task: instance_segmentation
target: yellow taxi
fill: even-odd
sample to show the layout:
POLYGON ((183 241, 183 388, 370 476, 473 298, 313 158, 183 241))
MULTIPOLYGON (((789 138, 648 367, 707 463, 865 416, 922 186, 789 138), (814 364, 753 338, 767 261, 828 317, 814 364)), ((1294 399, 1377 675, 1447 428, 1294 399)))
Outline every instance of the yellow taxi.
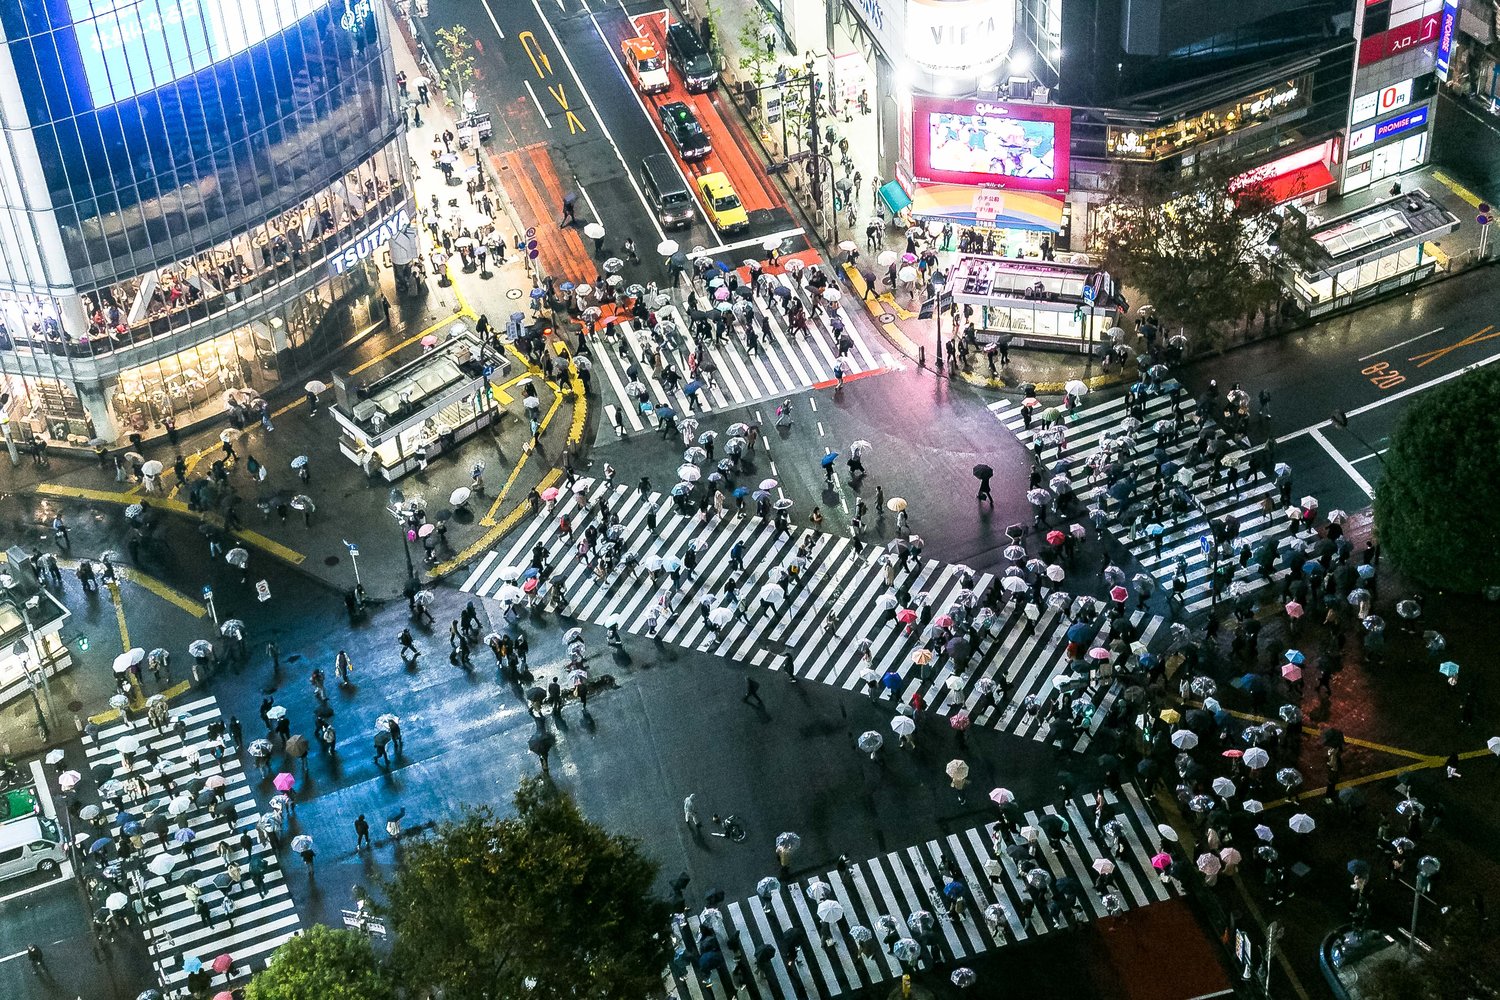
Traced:
POLYGON ((696 183, 710 219, 720 232, 733 233, 748 230, 750 223, 748 214, 727 176, 715 171, 698 177, 696 183))
POLYGON ((623 40, 621 44, 622 55, 629 74, 641 92, 647 94, 660 93, 670 88, 670 82, 665 65, 653 43, 645 37, 636 37, 623 40))

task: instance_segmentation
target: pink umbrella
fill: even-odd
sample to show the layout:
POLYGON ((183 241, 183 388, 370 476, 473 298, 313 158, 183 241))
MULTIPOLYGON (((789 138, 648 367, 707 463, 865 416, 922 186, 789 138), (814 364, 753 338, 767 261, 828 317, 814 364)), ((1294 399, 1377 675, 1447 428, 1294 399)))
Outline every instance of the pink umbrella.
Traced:
POLYGON ((1009 789, 996 787, 989 794, 990 799, 998 805, 1004 805, 1014 801, 1014 795, 1009 789))
POLYGON ((532 593, 538 588, 538 577, 533 577, 528 579, 523 583, 522 588, 526 593, 532 593))
POLYGON ((1302 605, 1295 601, 1288 601, 1285 606, 1285 611, 1288 616, 1293 619, 1298 619, 1302 617, 1304 613, 1304 609, 1302 605))
POLYGON ((912 609, 901 609, 897 611, 896 617, 898 621, 904 624, 909 624, 915 621, 917 617, 916 611, 912 609))
POLYGON ((541 497, 543 501, 550 502, 556 500, 561 493, 556 486, 548 488, 541 493, 541 497))
POLYGON ((1163 871, 1171 865, 1171 856, 1164 852, 1152 857, 1151 862, 1154 868, 1159 871, 1163 871))
POLYGON ((1092 659, 1101 661, 1110 659, 1112 655, 1108 649, 1104 647, 1094 647, 1089 650, 1087 655, 1092 659))
POLYGON ((933 621, 933 625, 944 628, 951 628, 954 624, 954 620, 950 615, 938 615, 933 621))
POLYGON ((1296 681, 1301 679, 1303 675, 1302 669, 1295 664, 1287 663, 1282 666, 1281 671, 1283 677, 1289 681, 1296 681))
POLYGON ((227 953, 223 953, 214 958, 212 964, 214 971, 221 974, 227 972, 233 965, 233 958, 227 953))
POLYGON ((730 294, 728 288, 720 287, 714 291, 714 300, 722 302, 728 300, 730 294))
POLYGON ((438 342, 436 335, 427 335, 421 339, 421 345, 426 348, 431 348, 436 346, 438 342))
POLYGON ((1231 748, 1223 751, 1221 755, 1227 758, 1236 759, 1243 757, 1243 751, 1231 748))
POLYGON ((288 772, 281 772, 274 777, 273 784, 276 789, 281 792, 288 792, 294 787, 296 779, 292 773, 288 772))
POLYGON ((213 997, 213 1000, 234 1000, 233 994, 228 991, 222 991, 213 997))
POLYGON ((1128 592, 1124 586, 1115 586, 1110 591, 1110 596, 1111 600, 1117 603, 1123 603, 1128 597, 1128 592))
POLYGON ((971 721, 968 712, 961 710, 952 714, 949 719, 950 727, 958 731, 963 731, 970 727, 971 721))

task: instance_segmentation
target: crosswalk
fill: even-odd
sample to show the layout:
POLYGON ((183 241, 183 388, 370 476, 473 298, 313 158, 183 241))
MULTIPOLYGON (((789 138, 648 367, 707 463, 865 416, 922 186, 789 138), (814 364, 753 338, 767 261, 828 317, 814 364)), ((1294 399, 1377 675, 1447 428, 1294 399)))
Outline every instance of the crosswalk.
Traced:
MULTIPOLYGON (((1211 483, 1209 459, 1194 467, 1192 455, 1194 432, 1185 430, 1179 438, 1166 443, 1156 429, 1159 421, 1172 418, 1174 405, 1166 394, 1154 394, 1146 400, 1143 417, 1131 421, 1125 396, 1089 397, 1074 417, 1064 421, 1065 447, 1061 459, 1038 418, 1028 430, 1020 407, 1007 399, 991 403, 988 408, 1024 444, 1034 448, 1039 433, 1044 443, 1040 454, 1049 481, 1062 464, 1076 494, 1087 508, 1097 507, 1106 499, 1105 478, 1096 474, 1093 462, 1104 444, 1128 434, 1135 442, 1121 463, 1141 470, 1140 484, 1151 483, 1158 445, 1163 447, 1170 463, 1194 470, 1189 492, 1194 502, 1185 513, 1174 513, 1164 493, 1159 520, 1133 514, 1142 511, 1150 490, 1137 489, 1128 524, 1121 520, 1122 504, 1110 500, 1108 527, 1161 587, 1167 587, 1182 565, 1187 585, 1184 610, 1189 613, 1205 610, 1215 604, 1211 586, 1212 564, 1203 540, 1211 537, 1210 520, 1231 516, 1239 521, 1236 549, 1246 544, 1257 557, 1264 545, 1277 555, 1269 573, 1264 575, 1253 558, 1246 566, 1235 565, 1233 580, 1218 599, 1254 594, 1278 582, 1287 573, 1279 550, 1294 536, 1273 480, 1263 475, 1254 483, 1246 472, 1234 489, 1223 475, 1211 483)), ((1226 456, 1243 470, 1248 466, 1243 448, 1237 446, 1226 456)), ((1192 400, 1183 400, 1184 413, 1193 408, 1192 400)))
MULTIPOLYGON (((1152 869, 1151 858, 1161 844, 1155 826, 1136 792, 1127 785, 1120 794, 1104 792, 1114 826, 1105 834, 1094 828, 1093 806, 1085 800, 1073 800, 1024 813, 1024 825, 1039 829, 1033 860, 1011 845, 1026 842, 1024 830, 995 842, 991 823, 779 886, 775 891, 727 903, 688 917, 678 924, 679 955, 664 979, 666 994, 678 1000, 698 1000, 738 992, 724 982, 731 975, 743 984, 738 993, 754 997, 838 997, 902 976, 903 966, 888 939, 919 938, 912 928, 929 924, 925 968, 937 961, 946 971, 988 951, 1029 940, 1072 925, 1130 911, 1168 899, 1175 891, 1152 869), (819 896, 833 900, 843 915, 831 926, 818 918, 819 896), (942 892, 950 880, 961 883, 962 906, 955 913, 942 892), (1096 888, 1096 861, 1112 862, 1114 872, 1096 888), (725 963, 701 958, 708 941, 716 943, 725 963), (769 944, 776 956, 757 963, 755 954, 769 944), (1054 816, 1066 823, 1065 832, 1048 836, 1043 823, 1060 830, 1054 816), (1021 871, 1034 864, 1047 872, 1045 877, 1021 871), (800 955, 791 955, 787 935, 800 944, 800 955)), ((1001 995, 992 983, 979 995, 1001 995)))
MULTIPOLYGON (((149 826, 140 835, 145 846, 137 851, 144 883, 132 894, 137 901, 155 900, 137 909, 160 987, 172 995, 187 995, 187 960, 196 957, 207 971, 220 954, 232 957, 234 978, 266 964, 275 948, 299 932, 299 918, 276 853, 253 841, 250 856, 240 849, 241 835, 252 834, 262 819, 250 784, 234 749, 224 753, 221 761, 214 760, 208 726, 223 719, 216 698, 204 697, 171 706, 171 713, 185 722, 185 735, 179 736, 174 726, 160 732, 146 722, 114 723, 84 742, 90 766, 108 765, 120 781, 132 775, 147 782, 148 796, 125 800, 125 811, 149 826), (182 859, 169 876, 155 875, 150 866, 162 853, 148 817, 167 814, 173 796, 164 785, 162 769, 174 779, 180 796, 197 776, 210 788, 223 779, 222 801, 235 806, 234 826, 197 803, 185 817, 173 817, 164 830, 171 841, 182 828, 195 832, 190 859, 182 845, 171 842, 172 854, 182 859), (227 867, 217 854, 219 843, 233 845, 232 859, 242 870, 242 881, 226 891, 213 882, 227 867), (123 766, 118 740, 129 735, 142 743, 130 771, 123 766), (188 884, 198 885, 211 911, 212 923, 205 923, 189 898, 188 884), (252 855, 265 867, 259 889, 250 875, 252 855), (146 746, 158 753, 161 770, 151 767, 144 757, 146 746), (197 775, 191 761, 195 750, 200 761, 197 775), (232 912, 225 911, 225 899, 231 900, 232 912)), ((125 835, 116 813, 106 833, 118 842, 125 835)))
MULTIPOLYGON (((651 330, 624 318, 615 324, 614 344, 597 335, 590 358, 606 402, 620 409, 627 432, 637 432, 655 425, 655 418, 641 411, 641 405, 670 405, 680 413, 716 411, 746 405, 835 382, 834 367, 842 355, 846 379, 895 366, 888 351, 873 351, 842 305, 824 305, 820 314, 809 319, 809 336, 794 335, 783 309, 768 306, 767 297, 758 296, 753 304, 773 334, 760 337, 757 352, 749 353, 743 332, 729 333, 723 346, 708 347, 714 370, 690 403, 685 389, 693 377, 690 371, 691 340, 688 336, 689 324, 675 306, 665 306, 657 315, 673 324, 679 334, 667 338, 656 365, 645 362, 651 340, 651 330), (833 323, 836 314, 851 345, 841 356, 833 323), (669 389, 660 377, 669 366, 681 374, 683 381, 669 389), (632 384, 645 387, 645 393, 631 391, 632 384)), ((806 294, 790 274, 774 275, 777 285, 806 300, 806 294)))
MULTIPOLYGON (((676 513, 666 498, 617 484, 585 480, 577 498, 562 500, 563 509, 539 512, 477 563, 461 590, 497 599, 532 563, 537 544, 545 549, 550 583, 562 585, 569 617, 733 659, 895 703, 911 704, 919 694, 927 709, 945 716, 963 708, 973 723, 1082 749, 1106 717, 1120 687, 1102 674, 1090 675, 1085 690, 1063 699, 1059 683, 1070 676, 1065 651, 1072 599, 1059 590, 1028 612, 1009 600, 992 613, 973 611, 971 648, 965 665, 944 654, 922 667, 914 660, 927 635, 921 620, 906 628, 880 603, 884 595, 902 593, 915 604, 924 593, 935 626, 945 614, 954 616, 954 634, 962 635, 965 603, 979 604, 995 580, 991 574, 919 557, 909 563, 889 557, 888 549, 817 531, 807 568, 786 586, 784 599, 769 604, 761 598, 769 572, 789 564, 808 528, 789 536, 755 516, 706 522, 676 513), (622 547, 639 559, 638 565, 600 574, 575 553, 590 507, 602 496, 617 519, 622 547), (717 627, 700 601, 708 594, 727 607, 729 587, 736 588, 739 614, 717 627), (685 560, 690 542, 696 546, 697 570, 683 573, 674 595, 670 560, 685 560), (1075 739, 1057 730, 1049 708, 1059 705, 1079 723, 1075 739), (890 670, 901 675, 897 696, 881 683, 890 670), (735 569, 732 551, 742 543, 744 572, 735 569), (564 511, 576 522, 565 536, 559 522, 564 511)), ((1163 631, 1161 618, 1133 611, 1139 652, 1152 647, 1163 631)))

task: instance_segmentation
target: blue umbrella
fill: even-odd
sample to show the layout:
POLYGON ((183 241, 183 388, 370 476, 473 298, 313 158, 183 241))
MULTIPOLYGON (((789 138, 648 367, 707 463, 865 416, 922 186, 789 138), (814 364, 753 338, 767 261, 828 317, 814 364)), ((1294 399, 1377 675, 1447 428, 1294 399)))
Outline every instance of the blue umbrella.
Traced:
MULTIPOLYGON (((511 313, 510 317, 511 321, 518 323, 523 322, 526 318, 524 313, 519 311, 511 313)), ((541 289, 534 289, 533 294, 541 289)))
POLYGON ((1293 649, 1288 649, 1285 654, 1286 660, 1290 663, 1300 665, 1304 663, 1306 659, 1305 654, 1299 650, 1293 649))
POLYGON ((139 822, 133 820, 123 824, 122 829, 123 833, 128 836, 133 836, 139 833, 142 828, 139 822))
POLYGON ((524 580, 540 576, 539 575, 539 570, 535 567, 528 567, 521 575, 520 579, 524 580))
POLYGON ((173 834, 173 838, 177 843, 185 844, 195 840, 197 835, 195 831, 191 829, 179 829, 173 834))
POLYGON ((684 391, 687 395, 691 396, 697 393, 702 387, 702 381, 695 379, 684 385, 684 391))
POLYGON ((675 497, 680 497, 688 495, 692 490, 692 484, 684 482, 680 482, 672 487, 670 494, 675 497))
POLYGON ((539 300, 545 297, 546 294, 544 289, 540 288, 533 288, 530 293, 530 298, 533 300, 539 300))
POLYGON ((1349 861, 1346 867, 1348 872, 1351 876, 1360 877, 1368 876, 1370 872, 1370 866, 1368 862, 1360 859, 1355 859, 1349 861))
POLYGON ((1457 676, 1460 670, 1459 665, 1453 661, 1445 661, 1440 664, 1439 671, 1443 676, 1451 678, 1457 676))
POLYGON ((1133 490, 1133 483, 1127 479, 1117 482, 1109 488, 1109 495, 1113 498, 1122 502, 1129 498, 1133 490))
POLYGON ((96 840, 90 847, 88 852, 92 854, 101 852, 112 846, 113 842, 112 838, 108 837, 103 837, 96 840))
POLYGON ((773 294, 783 298, 790 297, 791 293, 791 289, 789 287, 782 285, 778 285, 773 288, 773 294))
POLYGON ((839 457, 839 452, 828 452, 820 461, 820 465, 825 468, 832 465, 839 457))
POLYGON ((564 292, 572 292, 576 287, 574 283, 570 281, 564 281, 559 285, 559 289, 564 292))
POLYGON ((721 261, 715 261, 714 266, 720 271, 724 273, 729 273, 731 270, 730 266, 721 261))
POLYGON ((1232 687, 1244 691, 1249 691, 1253 682, 1257 679, 1251 674, 1245 674, 1236 678, 1230 682, 1232 687))
POLYGON ((1089 640, 1093 634, 1093 630, 1091 626, 1082 622, 1073 624, 1067 631, 1066 637, 1069 642, 1081 643, 1089 640))
POLYGON ((738 486, 732 492, 732 496, 735 498, 742 498, 748 495, 750 491, 748 487, 744 486, 738 486))
POLYGON ((1166 526, 1159 524, 1151 524, 1148 529, 1148 533, 1153 537, 1158 537, 1164 535, 1166 531, 1166 526))
POLYGON ((1159 661, 1158 657, 1152 653, 1145 653, 1140 656, 1139 661, 1141 666, 1150 669, 1155 667, 1159 661))
POLYGON ((881 680, 884 687, 891 691, 895 691, 901 686, 902 680, 900 673, 893 669, 886 672, 881 680))
POLYGON ((191 974, 202 970, 203 964, 199 958, 195 956, 188 956, 182 960, 182 968, 187 972, 191 974))
POLYGON ((1356 570, 1357 574, 1361 580, 1369 579, 1375 576, 1376 572, 1376 568, 1370 564, 1360 564, 1356 570))
POLYGON ((756 490, 752 496, 757 501, 769 500, 770 495, 766 490, 756 490))
POLYGON ((1302 565, 1301 572, 1308 577, 1317 576, 1323 574, 1323 568, 1320 562, 1313 560, 1308 560, 1302 565))
POLYGON ((655 412, 658 417, 664 419, 670 418, 676 416, 676 411, 671 406, 661 405, 656 408, 655 412))

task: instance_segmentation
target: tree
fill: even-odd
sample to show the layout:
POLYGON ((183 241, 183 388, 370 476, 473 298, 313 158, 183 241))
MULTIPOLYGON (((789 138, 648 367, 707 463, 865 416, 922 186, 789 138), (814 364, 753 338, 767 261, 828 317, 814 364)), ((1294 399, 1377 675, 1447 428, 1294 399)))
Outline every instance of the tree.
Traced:
POLYGON ((246 1000, 304 1000, 315 997, 325 1000, 394 1000, 396 995, 392 981, 374 953, 367 937, 354 932, 316 924, 277 948, 267 968, 253 976, 245 990, 246 1000))
POLYGON ((1469 909, 1457 910, 1440 931, 1430 951, 1418 951, 1414 961, 1396 958, 1376 963, 1359 977, 1360 996, 1367 1000, 1471 1000, 1497 996, 1496 984, 1500 979, 1500 944, 1483 927, 1469 909))
MULTIPOLYGON (((742 24, 740 34, 740 47, 742 54, 739 60, 739 67, 746 72, 757 87, 765 83, 768 77, 768 69, 775 61, 774 47, 777 34, 773 18, 769 10, 755 3, 742 24)), ((760 104, 760 96, 758 92, 755 97, 756 104, 760 104)))
POLYGON ((1274 234, 1284 256, 1301 257, 1306 233, 1297 216, 1285 219, 1270 212, 1275 203, 1263 184, 1235 182, 1244 165, 1225 157, 1201 158, 1193 168, 1181 171, 1156 165, 1125 165, 1112 184, 1111 198, 1094 239, 1094 249, 1116 281, 1139 292, 1163 319, 1195 332, 1207 347, 1219 346, 1228 327, 1278 298, 1277 266, 1267 250, 1274 234))
POLYGON ((456 86, 460 96, 467 89, 469 82, 473 79, 475 66, 474 46, 464 26, 459 25, 449 28, 441 28, 436 31, 440 51, 447 64, 449 77, 456 86))
POLYGON ((1375 498, 1374 511, 1379 540, 1385 553, 1409 580, 1423 586, 1471 593, 1500 582, 1500 533, 1493 528, 1494 513, 1500 503, 1500 466, 1495 461, 1494 444, 1500 437, 1500 371, 1487 366, 1421 395, 1405 410, 1394 431, 1375 498))
POLYGON ((405 984, 415 990, 440 989, 449 1000, 598 998, 612 1000, 643 998, 660 989, 662 974, 670 958, 668 906, 649 895, 658 869, 633 839, 611 834, 582 816, 573 800, 542 779, 526 779, 515 794, 516 817, 499 819, 486 809, 475 809, 441 827, 434 838, 408 846, 404 865, 386 886, 388 920, 394 935, 393 960, 405 984))

